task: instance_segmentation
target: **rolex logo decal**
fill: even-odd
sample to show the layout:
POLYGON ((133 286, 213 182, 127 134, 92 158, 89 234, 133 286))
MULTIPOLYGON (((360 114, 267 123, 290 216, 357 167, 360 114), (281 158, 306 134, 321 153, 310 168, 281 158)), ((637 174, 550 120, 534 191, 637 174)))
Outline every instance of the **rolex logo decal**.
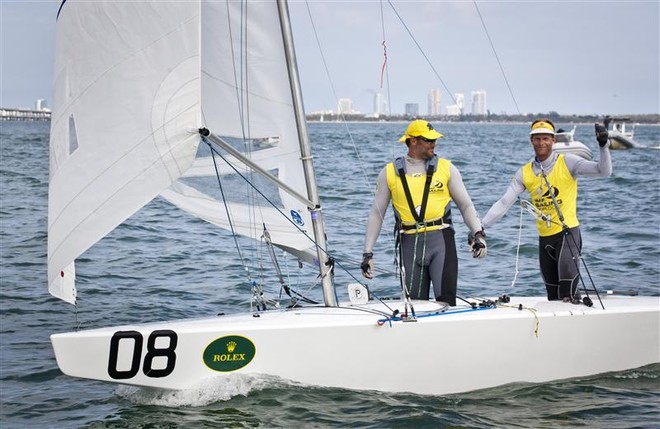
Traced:
POLYGON ((244 367, 252 361, 256 353, 256 348, 253 342, 249 339, 245 337, 236 335, 230 335, 219 338, 210 343, 203 352, 203 360, 206 366, 214 371, 223 372, 228 372, 235 371, 244 367))

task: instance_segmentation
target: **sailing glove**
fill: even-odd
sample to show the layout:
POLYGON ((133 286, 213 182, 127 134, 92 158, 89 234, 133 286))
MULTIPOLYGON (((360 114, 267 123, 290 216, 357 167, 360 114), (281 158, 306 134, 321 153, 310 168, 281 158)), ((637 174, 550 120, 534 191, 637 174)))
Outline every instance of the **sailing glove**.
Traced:
POLYGON ((484 258, 487 254, 487 247, 485 237, 485 232, 482 230, 477 232, 473 234, 471 231, 468 235, 468 244, 470 247, 472 254, 474 258, 484 258))
POLYGON ((596 139, 598 142, 600 147, 605 147, 609 140, 608 139, 608 132, 607 127, 598 123, 595 124, 595 129, 596 139))
POLYGON ((373 278, 374 267, 373 258, 373 253, 369 252, 370 253, 363 253, 363 259, 361 265, 362 274, 365 278, 369 279, 373 278))

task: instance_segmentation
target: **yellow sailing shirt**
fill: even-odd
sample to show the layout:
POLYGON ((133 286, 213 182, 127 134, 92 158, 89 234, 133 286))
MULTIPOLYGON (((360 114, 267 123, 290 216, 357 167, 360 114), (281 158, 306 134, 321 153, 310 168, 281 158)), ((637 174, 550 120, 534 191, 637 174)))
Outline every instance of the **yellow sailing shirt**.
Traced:
MULTIPOLYGON (((424 217, 425 222, 439 221, 443 216, 447 207, 451 200, 448 187, 448 182, 450 178, 450 161, 438 158, 436 170, 432 177, 429 187, 429 194, 424 217)), ((396 171, 394 163, 388 163, 386 172, 388 187, 391 194, 393 207, 404 226, 414 226, 416 222, 407 200, 401 179, 396 171)), ((406 173, 406 179, 415 209, 419 215, 426 182, 426 173, 410 175, 406 173)), ((407 230, 403 233, 411 234, 441 229, 447 226, 441 224, 407 230)))
MULTIPOLYGON (((533 205, 546 216, 550 215, 551 223, 545 221, 538 219, 536 223, 540 236, 550 236, 562 231, 562 226, 546 182, 541 175, 534 174, 531 162, 524 166, 522 171, 523 183, 530 195, 533 205)), ((565 163, 564 157, 561 153, 557 158, 555 164, 547 178, 560 210, 564 217, 564 222, 570 229, 579 225, 576 212, 578 187, 576 179, 572 177, 565 163)))

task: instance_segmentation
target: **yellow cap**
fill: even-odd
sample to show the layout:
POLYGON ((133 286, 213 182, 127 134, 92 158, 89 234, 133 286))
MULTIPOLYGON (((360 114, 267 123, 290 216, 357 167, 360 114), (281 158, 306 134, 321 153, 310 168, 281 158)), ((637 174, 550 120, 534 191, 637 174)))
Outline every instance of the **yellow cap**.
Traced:
POLYGON ((431 124, 424 120, 416 120, 411 122, 407 128, 405 133, 399 140, 399 142, 405 143, 406 139, 413 137, 423 137, 430 140, 435 140, 443 137, 443 134, 437 132, 431 124))
POLYGON ((537 120, 532 123, 531 128, 529 135, 542 134, 548 134, 555 135, 555 128, 552 122, 548 120, 537 120))

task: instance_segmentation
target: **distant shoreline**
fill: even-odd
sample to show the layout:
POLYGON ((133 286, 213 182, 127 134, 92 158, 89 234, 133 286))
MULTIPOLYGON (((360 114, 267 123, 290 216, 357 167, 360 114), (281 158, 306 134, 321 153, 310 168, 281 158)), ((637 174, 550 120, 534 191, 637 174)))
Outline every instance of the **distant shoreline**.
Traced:
MULTIPOLYGON (((530 121, 492 121, 488 122, 482 121, 454 121, 430 120, 429 122, 441 124, 458 124, 481 125, 529 125, 530 121)), ((388 123, 397 124, 408 123, 410 120, 392 120, 384 121, 362 120, 327 121, 312 120, 308 119, 307 122, 311 124, 335 124, 344 123, 367 124, 371 123, 376 124, 381 124, 388 123)), ((553 120, 554 124, 561 125, 592 126, 596 122, 602 122, 602 120, 592 122, 586 121, 582 122, 568 121, 564 121, 560 120, 556 121, 553 120)), ((660 127, 660 121, 656 122, 639 122, 633 121, 631 124, 647 126, 660 127)))
MULTIPOLYGON (((473 115, 451 116, 444 115, 434 116, 419 115, 415 116, 397 115, 377 117, 353 114, 346 115, 330 114, 310 114, 306 116, 308 122, 355 122, 366 123, 407 122, 417 118, 422 118, 430 122, 445 123, 457 123, 516 124, 527 124, 539 118, 546 118, 558 124, 588 125, 598 122, 602 123, 606 115, 560 115, 555 112, 521 115, 473 115)), ((612 115, 613 118, 626 118, 633 124, 660 125, 660 114, 637 114, 633 115, 612 115)))

